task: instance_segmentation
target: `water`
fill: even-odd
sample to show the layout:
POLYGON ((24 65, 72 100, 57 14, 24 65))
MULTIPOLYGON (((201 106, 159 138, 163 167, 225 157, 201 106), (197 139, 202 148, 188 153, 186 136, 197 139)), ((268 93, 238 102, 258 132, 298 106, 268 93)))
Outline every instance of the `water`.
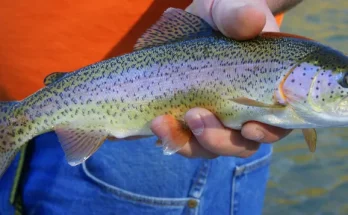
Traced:
MULTIPOLYGON (((342 128, 338 129, 318 129, 318 139, 317 150, 315 154, 309 153, 306 145, 300 131, 296 131, 286 138, 274 145, 274 153, 271 168, 271 174, 265 201, 264 214, 279 214, 304 215, 315 214, 319 215, 334 214, 348 214, 348 140, 348 128, 342 128)), ((292 10, 287 13, 282 27, 282 31, 306 36, 336 48, 348 54, 348 0, 304 0, 304 2, 292 10)))

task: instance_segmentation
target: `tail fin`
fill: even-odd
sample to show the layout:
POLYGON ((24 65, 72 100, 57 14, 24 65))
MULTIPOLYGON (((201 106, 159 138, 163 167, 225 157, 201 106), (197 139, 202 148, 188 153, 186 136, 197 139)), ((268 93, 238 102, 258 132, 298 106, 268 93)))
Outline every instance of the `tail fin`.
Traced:
POLYGON ((16 148, 16 149, 4 151, 1 150, 3 149, 0 149, 0 179, 14 159, 18 152, 19 152, 20 148, 16 148))
POLYGON ((9 122, 10 122, 11 113, 14 106, 14 105, 18 103, 19 102, 0 102, 0 178, 6 170, 13 160, 20 149, 19 147, 14 148, 12 147, 8 147, 8 144, 14 142, 14 138, 11 131, 12 128, 9 122))

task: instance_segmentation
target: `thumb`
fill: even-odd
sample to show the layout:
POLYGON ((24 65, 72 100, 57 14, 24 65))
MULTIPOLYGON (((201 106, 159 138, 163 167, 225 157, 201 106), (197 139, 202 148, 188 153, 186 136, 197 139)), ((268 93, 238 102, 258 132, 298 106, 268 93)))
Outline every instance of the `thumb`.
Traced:
POLYGON ((266 0, 194 0, 192 4, 187 9, 187 11, 199 16, 208 22, 213 28, 217 29, 227 36, 235 39, 242 40, 250 39, 256 36, 263 31, 279 31, 279 28, 274 17, 267 4, 266 0))

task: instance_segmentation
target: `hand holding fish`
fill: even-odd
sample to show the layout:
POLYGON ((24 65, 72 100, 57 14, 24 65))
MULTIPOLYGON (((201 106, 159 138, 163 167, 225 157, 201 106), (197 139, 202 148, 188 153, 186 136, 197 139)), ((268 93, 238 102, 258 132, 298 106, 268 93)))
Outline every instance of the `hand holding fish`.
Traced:
MULTIPOLYGON (((292 131, 272 126, 255 122, 248 122, 242 127, 241 131, 234 130, 224 127, 220 121, 214 115, 214 114, 203 108, 194 108, 187 112, 185 116, 185 121, 195 136, 178 153, 188 157, 198 157, 213 158, 220 155, 227 156, 248 157, 255 153, 259 147, 261 142, 274 142, 284 137, 292 131)), ((213 27, 229 37, 240 40, 250 39, 257 36, 261 31, 278 32, 279 29, 275 19, 265 0, 195 0, 186 10, 191 13, 201 17, 213 27)), ((153 121, 152 128, 153 132, 160 138, 165 138, 170 129, 171 124, 166 123, 163 117, 159 117, 153 121)))

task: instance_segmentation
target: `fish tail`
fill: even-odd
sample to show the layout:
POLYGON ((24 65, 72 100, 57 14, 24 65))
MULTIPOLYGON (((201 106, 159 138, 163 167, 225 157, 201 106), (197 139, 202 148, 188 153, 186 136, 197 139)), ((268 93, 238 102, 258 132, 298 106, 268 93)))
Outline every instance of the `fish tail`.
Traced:
POLYGON ((15 136, 14 128, 16 125, 16 123, 13 123, 13 120, 11 120, 12 114, 14 107, 18 102, 0 102, 0 179, 4 173, 13 160, 20 149, 21 148, 17 147, 17 142, 15 136))

